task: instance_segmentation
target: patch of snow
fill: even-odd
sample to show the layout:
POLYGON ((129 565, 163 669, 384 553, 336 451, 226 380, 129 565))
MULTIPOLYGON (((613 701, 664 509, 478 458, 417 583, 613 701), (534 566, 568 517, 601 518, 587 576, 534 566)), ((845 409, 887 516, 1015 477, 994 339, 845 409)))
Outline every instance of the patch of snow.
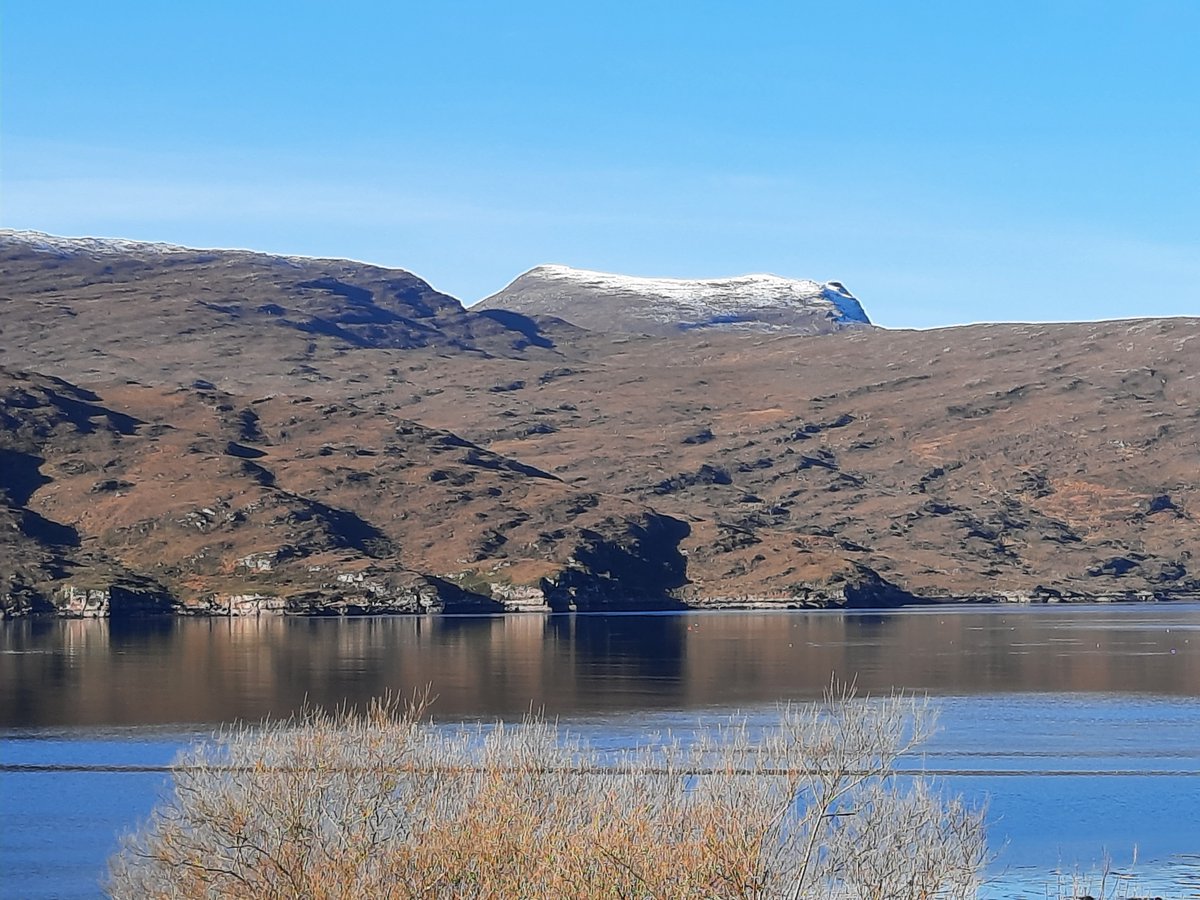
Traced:
POLYGON ((611 294, 635 295, 672 308, 675 314, 700 321, 734 316, 750 308, 812 309, 825 307, 843 322, 869 322, 857 299, 839 281, 820 283, 805 279, 792 279, 765 273, 715 279, 685 279, 637 277, 578 269, 560 265, 543 265, 533 268, 519 279, 533 279, 546 284, 611 294))
POLYGON ((0 229, 0 249, 11 246, 18 246, 64 258, 76 256, 99 257, 124 255, 143 257, 159 257, 177 254, 202 255, 217 253, 241 254, 263 258, 294 267, 311 262, 356 262, 352 260, 326 260, 325 258, 275 254, 240 248, 196 248, 162 242, 141 241, 117 238, 84 237, 66 237, 28 230, 0 229))
POLYGON ((31 249, 63 256, 84 254, 101 255, 139 253, 144 254, 163 254, 183 252, 197 252, 189 248, 166 243, 137 241, 111 238, 81 237, 63 237, 36 231, 0 229, 0 244, 5 243, 21 244, 31 249))

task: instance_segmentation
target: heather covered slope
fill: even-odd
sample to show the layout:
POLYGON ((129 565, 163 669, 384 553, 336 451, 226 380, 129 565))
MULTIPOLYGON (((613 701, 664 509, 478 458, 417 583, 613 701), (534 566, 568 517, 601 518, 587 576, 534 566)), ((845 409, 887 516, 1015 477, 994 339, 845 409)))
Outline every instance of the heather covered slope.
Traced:
POLYGON ((624 498, 609 498, 568 486, 553 475, 479 447, 455 435, 350 402, 328 403, 305 397, 239 398, 208 388, 155 389, 138 385, 110 386, 104 399, 50 379, 0 371, 0 417, 18 427, 5 428, 4 516, 22 526, 0 545, 0 566, 9 577, 7 608, 45 611, 51 604, 76 613, 168 610, 219 613, 276 610, 304 613, 447 610, 480 612, 563 601, 586 606, 591 595, 612 589, 631 604, 662 602, 667 590, 683 582, 683 560, 675 546, 687 527, 624 498), (507 562, 487 586, 472 577, 472 563, 498 557, 507 562), (576 558, 597 560, 586 584, 567 572, 576 558), (521 550, 515 560, 503 549, 510 543, 521 550))
MULTIPOLYGON (((689 522, 687 594, 693 597, 804 596, 817 571, 846 564, 863 566, 922 596, 1019 595, 1121 597, 1140 590, 1165 595, 1197 591, 1200 484, 1200 376, 1195 375, 1200 319, 1175 319, 1060 325, 994 325, 916 332, 874 330, 814 337, 711 336, 670 341, 644 338, 610 346, 585 368, 509 393, 487 396, 464 435, 534 462, 573 483, 619 493, 689 522), (535 419, 539 433, 525 434, 517 425, 535 419)), ((422 416, 429 423, 447 422, 442 397, 471 395, 476 374, 466 370, 440 381, 445 393, 426 401, 422 416)))
POLYGON ((862 605, 957 597, 1111 598, 1196 596, 1200 589, 1200 441, 1200 319, 1142 320, 1064 325, 990 325, 917 332, 856 328, 823 335, 708 329, 663 336, 605 334, 511 313, 472 313, 407 273, 337 261, 284 259, 235 251, 183 251, 107 242, 99 248, 8 235, 0 245, 0 591, 7 612, 288 611, 299 613, 739 604, 862 605))
POLYGON ((310 376, 309 359, 354 349, 438 349, 448 352, 514 355, 528 348, 549 348, 553 342, 524 317, 512 314, 470 312, 411 273, 347 261, 275 256, 239 250, 195 250, 171 245, 92 239, 64 239, 32 232, 0 231, 0 365, 18 366, 33 360, 46 371, 93 380, 129 377, 167 381, 184 368, 198 379, 218 381, 244 370, 249 378, 278 377, 298 382, 310 376))

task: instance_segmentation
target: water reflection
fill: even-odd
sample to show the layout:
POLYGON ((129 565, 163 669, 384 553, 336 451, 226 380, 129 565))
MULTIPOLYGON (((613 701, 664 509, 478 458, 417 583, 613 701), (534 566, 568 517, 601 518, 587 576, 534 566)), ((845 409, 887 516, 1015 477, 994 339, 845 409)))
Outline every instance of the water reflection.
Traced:
POLYGON ((1200 696, 1200 606, 944 610, 892 613, 699 613, 635 615, 383 618, 341 620, 241 619, 127 621, 36 621, 0 623, 0 727, 206 723, 288 714, 307 700, 327 706, 432 685, 440 718, 521 714, 532 706, 554 715, 646 709, 746 706, 783 699, 817 696, 835 674, 871 692, 901 687, 932 693, 1095 692, 1200 696))

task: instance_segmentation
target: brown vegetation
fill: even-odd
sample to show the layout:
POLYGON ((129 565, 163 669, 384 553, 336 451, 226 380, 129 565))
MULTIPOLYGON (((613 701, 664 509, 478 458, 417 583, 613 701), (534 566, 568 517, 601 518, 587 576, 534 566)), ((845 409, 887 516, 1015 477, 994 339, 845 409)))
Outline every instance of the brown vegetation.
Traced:
POLYGON ((1198 597, 1200 378, 1194 372, 1200 320, 1188 318, 1052 325, 988 325, 915 332, 862 327, 829 335, 698 330, 667 337, 600 334, 553 321, 467 310, 408 273, 350 263, 221 251, 50 252, 0 235, 0 613, 142 611, 331 613, 694 605, 868 605, 981 596, 1034 600, 1198 597))
POLYGON ((615 757, 589 749, 540 718, 478 730, 446 730, 420 720, 421 707, 379 702, 365 715, 310 712, 292 721, 233 731, 184 755, 174 768, 174 790, 112 861, 108 891, 116 898, 437 898, 907 898, 972 897, 985 857, 982 814, 940 796, 919 778, 902 788, 894 777, 896 760, 919 743, 933 726, 929 705, 902 696, 866 702, 841 691, 822 704, 783 708, 777 724, 752 734, 743 722, 713 727, 685 746, 669 740, 615 757))

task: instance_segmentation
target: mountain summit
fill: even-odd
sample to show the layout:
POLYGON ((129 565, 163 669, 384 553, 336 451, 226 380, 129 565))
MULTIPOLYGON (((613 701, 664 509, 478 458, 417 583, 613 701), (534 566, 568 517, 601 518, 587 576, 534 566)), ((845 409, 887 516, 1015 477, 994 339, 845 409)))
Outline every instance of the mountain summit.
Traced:
POLYGON ((664 334, 699 328, 719 328, 723 330, 784 330, 805 333, 823 333, 871 323, 859 302, 841 283, 791 279, 769 274, 755 274, 719 279, 696 280, 634 277, 545 264, 527 271, 502 290, 478 303, 474 309, 500 309, 530 315, 550 315, 594 331, 664 334))
POLYGON ((191 363, 207 371, 188 375, 215 382, 236 375, 259 379, 268 366, 284 373, 305 364, 319 343, 344 349, 440 347, 448 352, 466 350, 495 355, 521 354, 527 346, 548 347, 552 342, 531 322, 513 313, 471 312, 409 271, 347 260, 275 255, 239 249, 197 249, 168 244, 95 237, 63 237, 36 232, 0 229, 0 366, 35 361, 40 370, 70 378, 99 368, 131 378, 133 347, 166 348, 155 365, 179 366, 194 352, 191 363), (237 358, 236 367, 217 362, 237 358))

